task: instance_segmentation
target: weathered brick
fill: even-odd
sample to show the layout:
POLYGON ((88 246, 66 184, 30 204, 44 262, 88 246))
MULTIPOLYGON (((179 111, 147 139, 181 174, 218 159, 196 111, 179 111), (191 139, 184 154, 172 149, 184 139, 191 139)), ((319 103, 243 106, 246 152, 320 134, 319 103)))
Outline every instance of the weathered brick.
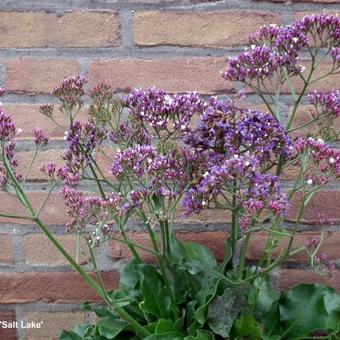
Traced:
MULTIPOLYGON (((33 132, 36 127, 40 127, 49 135, 50 139, 63 139, 66 128, 66 124, 66 120, 63 114, 56 108, 54 109, 53 116, 57 123, 65 127, 65 130, 59 127, 49 119, 41 114, 39 111, 40 105, 20 104, 4 104, 4 108, 6 112, 12 116, 15 123, 17 127, 22 129, 21 133, 17 137, 17 139, 30 139, 34 138, 33 132)), ((77 116, 77 120, 83 122, 87 120, 88 116, 88 109, 84 107, 77 116)))
MULTIPOLYGON (((268 233, 260 232, 253 234, 251 240, 247 257, 249 259, 253 259, 255 260, 259 258, 264 248, 268 235, 268 233)), ((326 252, 331 260, 336 260, 340 258, 340 255, 338 250, 338 246, 340 239, 340 233, 331 233, 323 242, 320 251, 326 252)), ((293 244, 292 249, 301 247, 306 245, 308 241, 316 237, 320 237, 320 233, 314 232, 300 232, 295 235, 293 244)), ((273 254, 274 258, 278 256, 281 251, 285 250, 287 246, 289 241, 289 237, 284 237, 280 242, 280 244, 274 249, 273 254)), ((292 262, 300 262, 307 261, 308 259, 305 253, 301 252, 287 259, 287 261, 292 262)))
POLYGON ((43 59, 21 58, 19 59, 12 59, 7 61, 6 68, 7 70, 5 80, 5 86, 8 92, 21 93, 48 93, 66 77, 79 74, 80 70, 78 62, 74 60, 66 59, 43 59))
MULTIPOLYGON (((228 236, 228 233, 223 231, 195 232, 186 232, 176 232, 176 237, 180 240, 185 241, 189 241, 201 244, 207 247, 214 253, 216 257, 219 261, 223 259, 224 253, 224 243, 228 236)), ((129 259, 132 257, 129 248, 124 244, 118 241, 111 240, 109 244, 109 250, 108 248, 109 255, 115 259, 129 259)), ((128 234, 129 239, 136 244, 144 247, 147 249, 152 249, 150 239, 147 233, 132 232, 128 234)), ((154 262, 154 257, 151 253, 135 248, 143 260, 147 262, 154 262)))
MULTIPOLYGON (((59 194, 53 193, 50 197, 41 213, 40 217, 43 222, 50 225, 61 225, 66 223, 68 219, 66 215, 66 210, 62 199, 59 194)), ((2 192, 0 195, 1 206, 0 207, 0 213, 9 214, 28 216, 27 212, 24 209, 17 199, 7 194, 2 192)), ((32 205, 37 211, 46 197, 46 193, 40 192, 29 192, 28 197, 30 200, 32 205)), ((34 222, 23 220, 19 220, 8 218, 0 217, 0 223, 13 223, 30 224, 34 224, 34 222)))
POLYGON ((28 312, 24 317, 26 322, 38 322, 43 321, 42 327, 39 329, 26 329, 26 335, 28 340, 43 339, 43 340, 48 339, 55 340, 59 339, 60 332, 64 329, 69 330, 79 324, 85 324, 85 317, 83 312, 75 311, 70 312, 28 312))
MULTIPOLYGON (((25 262, 30 265, 68 265, 68 261, 64 257, 51 243, 44 234, 32 234, 24 237, 24 250, 25 262)), ((59 236, 55 235, 55 237, 68 253, 74 258, 76 258, 76 235, 61 235, 59 236)), ((87 248, 86 243, 82 237, 81 240, 80 254, 79 263, 85 263, 89 257, 87 248)))
MULTIPOLYGON (((317 14, 321 12, 313 11, 299 11, 294 13, 294 17, 295 19, 299 19, 305 16, 306 15, 317 14)), ((340 0, 292 0, 295 2, 310 2, 327 3, 335 3, 340 2, 340 0)), ((324 12, 331 13, 339 13, 339 11, 335 10, 330 10, 326 8, 325 7, 322 11, 324 14, 324 12)))
MULTIPOLYGON (((340 222, 340 210, 338 206, 337 202, 340 202, 340 191, 334 190, 324 190, 316 193, 310 201, 304 211, 303 216, 301 220, 302 222, 314 224, 319 222, 320 219, 319 214, 324 214, 328 217, 331 222, 340 222)), ((296 193, 290 202, 291 205, 286 218, 289 221, 295 221, 297 212, 300 207, 301 203, 300 195, 296 193)))
MULTIPOLYGON (((100 301, 100 297, 90 288, 87 285, 78 273, 72 272, 29 272, 17 273, 2 273, 0 277, 0 303, 7 304, 18 303, 16 304, 35 302, 40 301, 47 302, 64 303, 77 302, 86 300, 91 301, 100 301)), ((107 290, 117 288, 119 277, 118 272, 106 272, 101 275, 107 290)))
MULTIPOLYGON (((0 327, 0 339, 7 340, 16 340, 17 338, 16 333, 16 329, 14 328, 4 328, 0 327)), ((16 320, 15 312, 13 311, 3 311, 1 312, 0 313, 0 320, 3 321, 11 322, 15 322, 16 320)))
MULTIPOLYGON (((62 157, 64 150, 58 150, 50 149, 52 150, 39 151, 33 164, 29 175, 28 180, 36 181, 47 180, 46 175, 40 170, 40 166, 49 162, 54 162, 58 167, 65 163, 62 159, 62 157)), ((26 177, 26 173, 28 170, 34 154, 34 151, 22 151, 17 153, 17 159, 19 163, 18 170, 20 174, 24 174, 26 177)))
POLYGON ((110 11, 77 11, 58 15, 53 13, 37 12, 0 12, 0 20, 1 24, 0 31, 0 47, 4 48, 65 47, 104 47, 113 46, 118 43, 119 35, 119 23, 117 13, 110 11))
POLYGON ((249 35, 262 25, 272 23, 280 23, 280 18, 277 14, 270 12, 238 11, 203 12, 177 11, 159 11, 137 12, 134 17, 134 35, 136 44, 149 46, 160 45, 199 46, 221 47, 238 45, 246 43, 249 35))
POLYGON ((0 263, 3 264, 12 264, 14 263, 12 255, 12 242, 11 235, 7 234, 0 234, 0 263))
POLYGON ((333 279, 329 279, 323 276, 318 275, 311 270, 295 269, 283 269, 281 272, 280 289, 286 290, 295 286, 302 283, 308 283, 312 284, 317 283, 321 284, 330 285, 338 291, 340 291, 340 276, 338 275, 333 279))
POLYGON ((90 87, 94 85, 98 82, 112 80, 116 92, 123 91, 127 91, 132 88, 147 88, 153 86, 164 88, 170 92, 178 92, 195 91, 205 94, 217 93, 234 90, 233 83, 223 80, 220 76, 219 72, 225 65, 226 58, 204 57, 196 57, 192 58, 154 59, 116 59, 102 60, 96 59, 91 62, 89 66, 90 87), (204 81, 202 81, 202 75, 204 75, 204 81))

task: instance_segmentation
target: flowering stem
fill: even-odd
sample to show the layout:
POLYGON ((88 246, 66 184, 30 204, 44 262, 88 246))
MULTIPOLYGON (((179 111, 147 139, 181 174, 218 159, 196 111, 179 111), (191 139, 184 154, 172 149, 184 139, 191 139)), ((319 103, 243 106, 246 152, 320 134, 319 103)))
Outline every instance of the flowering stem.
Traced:
POLYGON ((38 147, 36 147, 36 148, 31 161, 28 169, 24 179, 21 185, 23 187, 26 182, 31 171, 36 158, 37 157, 38 147))
POLYGON ((20 185, 14 175, 8 163, 7 157, 4 154, 4 164, 9 175, 18 194, 19 199, 26 209, 31 215, 31 220, 35 222, 55 247, 67 260, 70 264, 81 276, 88 285, 100 296, 107 302, 110 302, 117 313, 122 319, 127 321, 133 327, 137 334, 143 337, 148 336, 150 333, 145 329, 135 320, 121 307, 120 307, 113 301, 107 301, 105 294, 103 294, 102 290, 93 280, 81 267, 63 247, 51 233, 41 220, 37 217, 35 212, 30 202, 25 194, 22 190, 20 185))
POLYGON ((232 186, 232 206, 233 210, 232 211, 232 217, 231 236, 231 243, 232 251, 234 252, 235 247, 238 235, 237 216, 237 208, 236 210, 237 198, 236 192, 237 186, 237 182, 238 181, 234 180, 232 186))
POLYGON ((249 243, 251 236, 252 232, 248 231, 245 238, 244 243, 243 241, 242 247, 239 264, 238 273, 238 280, 242 280, 246 257, 247 252, 249 243))

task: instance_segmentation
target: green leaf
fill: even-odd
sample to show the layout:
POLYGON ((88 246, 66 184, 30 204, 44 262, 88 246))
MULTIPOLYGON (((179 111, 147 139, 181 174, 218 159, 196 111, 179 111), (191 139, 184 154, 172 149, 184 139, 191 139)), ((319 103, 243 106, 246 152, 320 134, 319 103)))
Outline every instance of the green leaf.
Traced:
POLYGON ((65 330, 62 331, 59 337, 59 340, 66 340, 93 339, 93 335, 95 327, 93 325, 83 324, 85 325, 80 325, 76 326, 73 330, 69 331, 65 330))
POLYGON ((217 263, 215 258, 212 252, 208 248, 196 243, 192 242, 185 242, 183 244, 185 252, 185 258, 188 262, 192 262, 197 263, 202 267, 207 270, 210 270, 217 267, 217 263))
POLYGON ((169 333, 157 334, 153 334, 143 339, 146 340, 184 340, 184 336, 182 333, 176 332, 167 332, 169 333))
POLYGON ((253 316, 249 315, 246 315, 235 321, 234 330, 234 334, 235 338, 240 339, 238 338, 243 339, 244 337, 248 338, 249 337, 253 340, 258 339, 262 339, 262 330, 260 324, 255 320, 253 316))
POLYGON ((205 330, 199 330, 201 329, 197 330, 197 331, 195 336, 191 335, 184 338, 186 339, 183 340, 215 340, 215 337, 213 333, 209 331, 205 330))
POLYGON ((221 335, 223 337, 228 337, 232 326, 233 326, 234 321, 237 316, 243 308, 245 304, 245 297, 243 293, 237 288, 226 288, 222 296, 216 296, 213 301, 209 305, 207 318, 209 326, 213 330, 215 334, 221 335))
POLYGON ((229 238, 225 241, 224 250, 224 258, 222 262, 219 266, 219 270, 220 272, 224 272, 226 267, 231 259, 232 259, 233 252, 232 247, 232 242, 230 238, 229 238))
POLYGON ((255 318, 259 320, 266 314, 269 312, 272 307, 273 303, 279 299, 278 295, 272 288, 269 281, 268 277, 259 277, 253 282, 253 287, 254 299, 256 300, 256 304, 255 308, 254 313, 255 318))
POLYGON ((171 238, 171 252, 173 260, 178 262, 191 263, 191 265, 195 265, 204 270, 209 270, 217 268, 217 263, 215 258, 212 252, 208 248, 196 243, 192 242, 183 242, 176 239, 174 235, 171 238))
POLYGON ((163 319, 159 319, 159 320, 157 323, 155 331, 156 334, 161 334, 171 332, 175 332, 176 330, 175 326, 173 322, 174 321, 163 319))
POLYGON ((63 330, 60 335, 59 338, 59 340, 83 340, 83 337, 79 335, 72 331, 63 330))
POLYGON ((303 284, 293 288, 293 289, 282 295, 279 302, 280 318, 280 323, 284 330, 284 336, 289 338, 298 337, 309 336, 312 331, 317 330, 332 330, 336 329, 340 320, 340 294, 336 292, 333 288, 316 284, 303 284))
POLYGON ((112 339, 125 329, 128 324, 124 321, 111 318, 107 317, 104 318, 103 318, 97 323, 97 327, 99 334, 109 339, 112 339))
POLYGON ((135 289, 138 282, 139 282, 140 278, 135 268, 136 265, 134 261, 130 261, 124 268, 120 276, 119 289, 126 290, 133 290, 135 289))
POLYGON ((138 272, 141 278, 141 292, 144 299, 143 303, 141 304, 142 308, 148 313, 151 313, 159 319, 160 318, 168 319, 170 315, 170 298, 166 291, 164 282, 162 276, 158 272, 154 266, 150 265, 138 265, 138 272))

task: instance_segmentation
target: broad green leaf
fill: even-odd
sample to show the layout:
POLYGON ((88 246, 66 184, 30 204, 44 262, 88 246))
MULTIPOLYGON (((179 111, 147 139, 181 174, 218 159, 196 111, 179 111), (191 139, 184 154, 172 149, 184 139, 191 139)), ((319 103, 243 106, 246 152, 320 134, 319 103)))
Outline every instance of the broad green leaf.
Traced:
POLYGON ((186 256, 185 257, 188 262, 197 262, 202 267, 207 270, 209 270, 213 269, 217 267, 217 263, 215 258, 213 254, 208 248, 196 243, 192 242, 185 242, 183 244, 185 251, 186 256))
POLYGON ((263 315, 267 314, 271 308, 273 303, 278 300, 279 296, 272 288, 269 281, 268 277, 258 277, 254 282, 253 286, 253 290, 254 298, 256 302, 254 313, 255 318, 259 320, 263 317, 263 315))
POLYGON ((128 324, 124 321, 111 318, 107 317, 104 318, 103 318, 97 323, 97 327, 99 334, 109 339, 112 339, 125 329, 128 324))
POLYGON ((184 340, 184 336, 182 333, 176 332, 167 332, 169 333, 157 334, 153 334, 143 339, 146 340, 184 340))
POLYGON ((83 340, 83 337, 79 335, 72 331, 63 330, 60 335, 59 338, 59 340, 83 340))
POLYGON ((176 320, 175 321, 175 327, 176 331, 180 331, 183 330, 186 314, 186 309, 182 309, 182 316, 176 320))
POLYGON ((233 326, 234 321, 237 316, 243 308, 245 304, 245 297, 243 293, 237 288, 226 288, 222 296, 216 296, 209 305, 207 318, 209 326, 213 330, 215 334, 221 335, 223 337, 228 337, 232 326, 233 326))
POLYGON ((143 296, 144 300, 141 306, 148 313, 152 314, 159 319, 160 317, 165 319, 169 318, 170 312, 170 298, 167 293, 162 276, 158 272, 154 266, 150 265, 138 265, 138 272, 141 278, 141 292, 143 296))
POLYGON ((182 262, 194 264, 200 268, 204 270, 209 270, 213 269, 217 267, 217 263, 215 258, 211 251, 208 248, 196 243, 192 242, 183 242, 178 240, 173 236, 171 239, 171 252, 173 259, 178 262, 182 262))
POLYGON ((155 330, 155 334, 161 334, 170 332, 174 332, 176 331, 174 323, 170 320, 163 319, 159 319, 156 326, 155 330))
POLYGON ((281 325, 284 330, 284 336, 291 338, 298 337, 309 336, 312 331, 317 330, 335 330, 340 320, 340 294, 330 287, 314 284, 302 284, 294 288, 281 296, 279 309, 280 311, 280 321, 281 325))
POLYGON ((186 339, 183 340, 215 340, 215 337, 213 333, 209 331, 205 330, 199 330, 201 329, 197 330, 197 331, 195 336, 191 335, 184 338, 186 339))
POLYGON ((262 339, 262 330, 260 324, 255 320, 253 316, 249 315, 246 315, 236 320, 234 326, 234 333, 233 331, 234 337, 238 339, 249 338, 253 340, 258 340, 262 339))
POLYGON ((126 290, 134 290, 136 286, 140 279, 140 278, 137 273, 135 267, 135 262, 131 260, 124 268, 120 276, 119 289, 126 290))

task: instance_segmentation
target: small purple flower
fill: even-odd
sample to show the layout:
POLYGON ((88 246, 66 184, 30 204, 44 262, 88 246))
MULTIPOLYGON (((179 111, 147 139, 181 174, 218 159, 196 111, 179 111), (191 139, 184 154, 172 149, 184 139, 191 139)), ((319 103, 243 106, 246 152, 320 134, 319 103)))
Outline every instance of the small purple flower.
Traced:
POLYGON ((145 91, 137 89, 133 90, 126 101, 126 105, 131 109, 130 113, 132 117, 142 123, 146 128, 150 127, 159 133, 159 131, 162 131, 173 136, 176 132, 182 134, 190 130, 190 123, 193 115, 202 113, 204 102, 197 93, 193 93, 172 95, 167 93, 163 90, 154 88, 145 91))
POLYGON ((340 90, 335 90, 327 91, 323 92, 315 90, 308 95, 308 99, 309 103, 315 107, 318 114, 323 116, 340 117, 340 90))
POLYGON ((49 179, 53 180, 55 178, 56 168, 56 164, 52 162, 46 162, 48 163, 44 164, 40 167, 40 171, 44 173, 49 179))
POLYGON ((37 127, 37 128, 34 129, 35 143, 38 147, 46 146, 48 144, 49 140, 49 139, 48 135, 44 133, 42 129, 37 127))
POLYGON ((57 98, 61 103, 61 110, 65 113, 70 113, 67 111, 71 111, 77 106, 82 108, 83 102, 81 98, 84 94, 84 86, 87 82, 87 79, 79 75, 75 76, 64 79, 60 85, 52 90, 51 94, 57 98))
POLYGON ((0 108, 0 141, 2 142, 6 142, 14 138, 15 138, 16 134, 17 134, 17 130, 14 123, 13 122, 11 116, 7 114, 0 108))

